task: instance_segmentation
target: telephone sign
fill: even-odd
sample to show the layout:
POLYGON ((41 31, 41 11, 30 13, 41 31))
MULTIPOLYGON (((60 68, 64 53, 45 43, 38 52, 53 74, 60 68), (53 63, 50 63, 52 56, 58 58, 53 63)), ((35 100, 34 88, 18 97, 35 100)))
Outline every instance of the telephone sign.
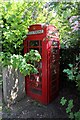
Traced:
POLYGON ((35 30, 37 31, 32 31, 28 32, 28 35, 39 34, 43 33, 43 30, 35 30))

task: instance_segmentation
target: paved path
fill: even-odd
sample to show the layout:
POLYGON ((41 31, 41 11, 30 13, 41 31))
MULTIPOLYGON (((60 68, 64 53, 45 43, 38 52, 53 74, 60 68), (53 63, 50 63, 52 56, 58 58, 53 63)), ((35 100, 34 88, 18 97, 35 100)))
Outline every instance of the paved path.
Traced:
POLYGON ((24 99, 16 104, 11 106, 11 110, 12 108, 11 112, 7 113, 8 114, 4 113, 3 112, 3 117, 6 118, 67 118, 67 116, 65 112, 62 111, 64 110, 62 110, 59 102, 60 102, 57 97, 57 99, 56 99, 50 104, 46 106, 39 103, 35 101, 28 97, 25 97, 24 99))

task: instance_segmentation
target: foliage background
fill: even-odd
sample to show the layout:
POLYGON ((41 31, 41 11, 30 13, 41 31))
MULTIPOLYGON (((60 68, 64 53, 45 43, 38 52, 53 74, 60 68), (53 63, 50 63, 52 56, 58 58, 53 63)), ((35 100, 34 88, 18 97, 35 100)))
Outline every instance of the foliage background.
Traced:
POLYGON ((0 30, 2 43, 3 47, 3 51, 5 52, 9 52, 13 54, 13 53, 17 54, 21 54, 21 53, 23 49, 23 41, 26 36, 27 32, 27 29, 29 25, 37 23, 41 23, 52 24, 56 26, 59 31, 60 36, 61 48, 77 47, 80 45, 79 38, 80 40, 79 33, 80 33, 79 29, 77 29, 79 26, 80 28, 78 20, 79 22, 80 20, 79 13, 80 13, 79 9, 80 5, 79 2, 51 2, 53 1, 47 2, 38 2, 40 1, 32 2, 28 2, 24 0, 22 1, 14 2, 4 2, 0 3, 0 7, 1 11, 0 13, 1 19, 0 17, 1 28, 0 30), (72 16, 78 16, 74 18, 70 24, 70 21, 69 21, 72 16), (75 30, 75 26, 77 26, 78 27, 75 30), (78 26, 76 25, 77 23, 78 25, 78 26))
POLYGON ((22 54, 23 56, 23 41, 25 38, 28 31, 27 29, 29 25, 37 23, 42 23, 51 24, 57 27, 57 28, 59 32, 61 48, 60 59, 60 71, 61 79, 65 77, 65 74, 62 72, 64 68, 68 68, 68 64, 70 63, 75 65, 76 63, 76 55, 79 56, 80 40, 80 35, 79 37, 80 31, 80 15, 79 17, 80 11, 80 2, 70 1, 72 2, 64 2, 66 1, 60 2, 54 2, 51 0, 47 2, 43 1, 29 2, 26 0, 19 1, 19 0, 17 2, 13 1, 0 2, 0 27, 1 39, 0 44, 2 44, 2 50, 5 54, 6 58, 4 59, 8 60, 10 56, 14 54, 22 54))

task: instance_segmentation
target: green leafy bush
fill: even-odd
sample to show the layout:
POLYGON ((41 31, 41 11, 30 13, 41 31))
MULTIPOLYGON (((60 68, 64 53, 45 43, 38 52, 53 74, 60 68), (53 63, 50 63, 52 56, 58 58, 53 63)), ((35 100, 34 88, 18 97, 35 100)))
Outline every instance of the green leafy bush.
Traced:
POLYGON ((66 105, 67 103, 66 112, 68 114, 70 119, 79 120, 80 120, 80 110, 76 112, 73 112, 73 106, 74 108, 73 100, 68 100, 70 101, 66 100, 63 96, 60 102, 62 106, 66 105))
POLYGON ((63 48, 68 47, 73 47, 76 45, 80 44, 79 41, 79 36, 80 30, 75 30, 72 32, 74 24, 79 22, 79 2, 52 2, 54 1, 46 2, 42 1, 38 2, 25 2, 25 0, 21 0, 23 1, 16 1, 18 2, 12 1, 0 2, 0 10, 1 8, 0 17, 0 30, 2 42, 4 52, 5 51, 10 52, 13 54, 17 54, 21 53, 21 52, 23 48, 23 40, 26 36, 28 26, 32 24, 38 23, 42 23, 51 24, 57 27, 58 30, 59 28, 60 37, 61 47, 63 48), (75 16, 76 14, 76 19, 70 20, 73 17, 71 16, 75 16), (69 22, 70 21, 72 22, 69 22))
MULTIPOLYGON (((7 54, 22 54, 23 48, 23 41, 26 36, 26 34, 28 31, 28 29, 27 29, 29 25, 37 23, 42 23, 51 24, 57 27, 58 30, 59 28, 60 38, 61 48, 67 48, 77 46, 80 44, 79 39, 80 41, 79 34, 80 30, 74 31, 72 32, 73 29, 71 28, 75 25, 71 25, 74 24, 77 20, 77 22, 79 21, 79 17, 78 17, 71 22, 69 22, 73 15, 74 16, 79 16, 79 2, 53 2, 52 0, 49 2, 39 1, 41 2, 25 2, 25 0, 21 0, 23 1, 16 1, 18 2, 12 1, 8 1, 4 2, 0 1, 0 11, 1 9, 0 16, 0 25, 1 41, 3 52, 6 52, 4 53, 8 55, 5 56, 5 63, 7 63, 6 57, 10 55, 7 54)), ((65 58, 65 53, 64 56, 65 58)))
POLYGON ((36 68, 35 68, 33 63, 35 62, 39 62, 39 61, 41 58, 40 53, 39 55, 38 51, 31 50, 31 51, 23 56, 23 42, 26 37, 27 32, 28 30, 28 26, 36 22, 37 16, 35 20, 34 17, 36 14, 40 13, 40 12, 42 8, 41 6, 43 2, 39 2, 41 3, 39 5, 38 2, 25 2, 25 0, 21 0, 23 1, 5 1, 0 1, 0 10, 1 8, 0 17, 0 28, 1 38, 2 50, 3 52, 0 53, 0 61, 1 61, 3 66, 5 67, 9 65, 12 65, 15 69, 19 69, 21 73, 23 73, 25 75, 30 75, 32 73, 36 73, 38 72, 36 68), (34 12, 34 16, 33 14, 34 12))
POLYGON ((77 85, 79 92, 80 90, 80 67, 79 69, 80 63, 80 55, 78 56, 76 56, 76 62, 73 66, 73 64, 69 64, 69 68, 63 70, 63 72, 67 74, 68 78, 68 80, 73 81, 77 82, 76 83, 76 87, 77 85))
POLYGON ((38 73, 37 69, 34 67, 33 63, 38 62, 40 61, 41 57, 38 51, 36 50, 31 50, 31 51, 23 56, 22 55, 18 55, 12 54, 14 55, 8 54, 6 54, 2 52, 0 54, 0 62, 2 62, 2 65, 5 67, 9 65, 12 65, 14 69, 15 67, 16 71, 18 68, 20 71, 24 76, 29 75, 32 73, 38 73))

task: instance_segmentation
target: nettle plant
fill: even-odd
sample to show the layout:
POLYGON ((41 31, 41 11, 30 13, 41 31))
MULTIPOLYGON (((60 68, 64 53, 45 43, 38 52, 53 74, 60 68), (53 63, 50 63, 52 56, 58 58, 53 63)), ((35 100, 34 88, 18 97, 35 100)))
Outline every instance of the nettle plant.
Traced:
POLYGON ((41 58, 41 57, 38 51, 36 50, 31 50, 31 51, 25 54, 24 56, 20 55, 14 55, 16 54, 11 55, 10 53, 5 53, 1 52, 0 55, 0 62, 2 62, 2 66, 5 67, 9 65, 13 67, 15 70, 19 70, 24 76, 29 75, 34 73, 37 74, 38 72, 38 70, 34 67, 34 63, 37 62, 39 62, 41 58))
POLYGON ((78 56, 76 56, 76 60, 75 64, 68 64, 69 68, 63 70, 63 72, 67 74, 68 78, 68 80, 73 81, 77 82, 76 83, 76 87, 77 85, 79 92, 80 90, 80 55, 78 56))
POLYGON ((67 103, 66 112, 69 116, 70 119, 79 120, 80 120, 80 110, 76 112, 73 112, 74 103, 72 102, 75 102, 71 99, 72 100, 68 100, 63 97, 62 98, 60 102, 62 106, 66 105, 67 103))

